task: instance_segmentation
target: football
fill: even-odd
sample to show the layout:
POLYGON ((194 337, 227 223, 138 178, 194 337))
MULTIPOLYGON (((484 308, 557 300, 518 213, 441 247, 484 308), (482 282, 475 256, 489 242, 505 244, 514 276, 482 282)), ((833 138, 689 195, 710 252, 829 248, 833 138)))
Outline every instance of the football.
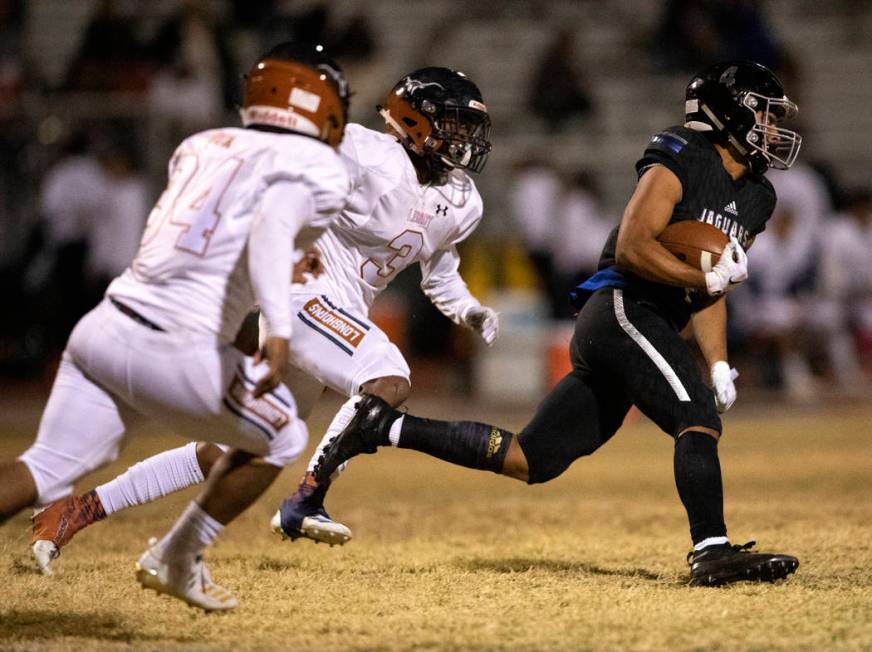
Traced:
POLYGON ((707 223, 689 220, 669 224, 658 237, 658 241, 668 250, 684 262, 704 272, 709 272, 718 261, 724 248, 729 243, 729 238, 719 229, 707 223))

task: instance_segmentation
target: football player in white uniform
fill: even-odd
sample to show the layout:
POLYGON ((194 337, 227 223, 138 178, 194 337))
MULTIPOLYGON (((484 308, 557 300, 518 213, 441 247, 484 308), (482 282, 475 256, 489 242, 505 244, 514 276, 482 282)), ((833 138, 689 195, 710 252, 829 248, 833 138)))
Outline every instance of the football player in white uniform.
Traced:
MULTIPOLYGON (((455 246, 473 231, 482 217, 482 201, 468 173, 482 170, 489 151, 489 117, 477 86, 460 73, 443 68, 426 68, 407 75, 394 86, 380 111, 386 121, 387 134, 352 124, 347 127, 340 151, 350 167, 353 189, 345 209, 316 243, 324 268, 322 275, 291 287, 291 301, 296 331, 290 343, 291 370, 284 380, 295 396, 300 417, 305 420, 325 385, 350 397, 330 424, 296 493, 285 501, 273 521, 273 529, 291 538, 305 537, 338 545, 352 538, 349 528, 329 518, 322 507, 328 484, 315 485, 311 473, 324 445, 346 426, 362 393, 377 395, 396 407, 410 394, 409 369, 400 351, 366 315, 375 298, 401 270, 418 261, 423 269, 422 289, 440 310, 456 322, 476 330, 489 345, 497 338, 498 315, 472 297, 458 271, 459 259, 455 246)), ((156 498, 202 480, 219 451, 215 446, 190 445, 146 459, 95 491, 104 508, 100 516, 156 498)), ((83 510, 83 497, 67 497, 34 518, 34 545, 60 548, 81 528, 94 520, 93 511, 83 510)))
MULTIPOLYGON (((256 62, 248 77, 241 116, 244 128, 215 129, 190 136, 177 148, 170 163, 168 186, 150 214, 138 253, 129 268, 110 285, 102 303, 79 321, 70 337, 34 444, 16 461, 0 465, 0 519, 5 520, 27 506, 48 504, 70 493, 74 481, 116 458, 133 412, 148 416, 197 441, 206 435, 226 448, 211 470, 207 486, 163 539, 146 551, 139 560, 137 576, 142 585, 206 610, 232 609, 238 602, 229 592, 213 583, 199 556, 227 524, 256 499, 286 465, 297 458, 307 443, 307 430, 286 387, 279 384, 286 371, 293 318, 288 300, 294 250, 314 241, 344 204, 351 186, 347 170, 337 152, 347 118, 348 90, 341 69, 318 48, 285 42, 256 62), (244 319, 256 304, 262 309, 265 331, 262 350, 252 359, 231 345, 244 319)), ((103 510, 95 494, 84 499, 84 510, 103 510)))
POLYGON ((386 122, 386 133, 379 133, 351 124, 340 152, 354 162, 353 189, 348 205, 317 244, 326 271, 294 297, 298 318, 315 332, 322 355, 313 357, 292 345, 292 360, 312 377, 350 397, 328 427, 296 492, 284 502, 271 523, 274 531, 292 539, 300 537, 341 544, 352 538, 349 528, 330 519, 322 506, 330 483, 315 484, 313 472, 323 447, 345 427, 361 394, 373 394, 398 407, 410 393, 409 368, 396 346, 373 324, 359 315, 366 315, 375 298, 401 270, 417 261, 422 265, 422 289, 438 309, 455 322, 476 330, 489 346, 498 335, 498 316, 471 295, 458 270, 460 260, 455 246, 473 232, 482 217, 482 200, 468 172, 481 172, 490 150, 490 120, 478 86, 461 73, 438 66, 413 71, 394 85, 380 111, 386 122), (361 351, 355 351, 359 337, 361 351))

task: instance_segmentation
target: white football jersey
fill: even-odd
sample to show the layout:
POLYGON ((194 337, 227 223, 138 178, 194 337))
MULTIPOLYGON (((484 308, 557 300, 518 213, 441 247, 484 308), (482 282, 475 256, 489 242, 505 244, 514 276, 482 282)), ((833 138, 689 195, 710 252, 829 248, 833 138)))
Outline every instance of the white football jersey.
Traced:
MULTIPOLYGON (((266 190, 286 181, 294 193, 309 192, 312 209, 309 224, 298 233, 288 233, 286 242, 275 243, 279 247, 306 246, 315 240, 344 204, 350 185, 345 163, 332 148, 314 139, 298 135, 234 128, 228 128, 197 133, 181 143, 170 161, 169 184, 150 214, 137 255, 128 269, 111 284, 106 294, 131 305, 160 326, 216 334, 221 342, 233 341, 246 314, 253 308, 258 299, 251 284, 256 266, 270 267, 269 255, 250 261, 247 248, 256 215, 259 220, 284 219, 276 207, 262 215, 259 209, 266 190)), ((286 301, 290 287, 289 274, 275 270, 276 285, 286 301)))
POLYGON ((416 262, 421 264, 423 276, 422 287, 437 307, 455 321, 459 321, 465 310, 478 302, 472 297, 458 273, 459 259, 455 246, 473 232, 482 217, 482 200, 473 182, 465 172, 454 170, 443 185, 421 185, 409 157, 401 144, 392 136, 350 123, 346 128, 340 152, 347 162, 352 179, 352 190, 344 210, 315 244, 321 254, 325 272, 302 287, 295 285, 295 290, 328 294, 347 308, 354 309, 365 315, 377 296, 402 270, 416 262))

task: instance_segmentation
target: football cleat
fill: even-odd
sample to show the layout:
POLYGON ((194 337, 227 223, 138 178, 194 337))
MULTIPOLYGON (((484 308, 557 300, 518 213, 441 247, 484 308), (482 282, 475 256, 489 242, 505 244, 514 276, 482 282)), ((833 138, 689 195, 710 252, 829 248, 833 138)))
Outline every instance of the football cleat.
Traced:
POLYGON ((389 434, 390 426, 401 414, 380 397, 373 395, 364 395, 357 404, 355 415, 341 432, 332 439, 324 449, 313 471, 315 481, 320 484, 327 482, 339 467, 353 457, 363 453, 369 454, 376 453, 377 447, 390 445, 389 434))
POLYGON ((31 545, 31 552, 39 570, 43 575, 50 576, 55 575, 51 564, 60 554, 59 548, 51 541, 45 540, 38 540, 31 545))
POLYGON ((92 491, 82 496, 67 496, 52 503, 32 516, 32 554, 41 572, 49 576, 53 575, 52 562, 59 556, 61 548, 68 544, 76 533, 89 525, 106 517, 105 511, 96 493, 92 491))
POLYGON ((793 556, 784 554, 753 552, 749 550, 757 543, 752 541, 742 545, 734 545, 726 544, 709 546, 698 551, 689 552, 687 558, 691 571, 690 586, 718 586, 741 581, 774 582, 795 572, 799 565, 799 560, 793 556))
POLYGON ((271 530, 285 539, 295 540, 299 538, 308 538, 317 543, 322 542, 332 545, 343 545, 352 538, 351 530, 344 525, 332 520, 326 512, 323 505, 329 483, 315 483, 313 472, 307 472, 295 493, 284 501, 271 520, 271 530))
POLYGON ((307 538, 317 543, 323 542, 331 545, 343 545, 352 539, 352 531, 343 524, 332 520, 323 508, 314 513, 300 517, 299 513, 293 510, 293 506, 286 510, 290 501, 286 500, 283 504, 281 509, 276 512, 271 521, 271 530, 285 539, 293 541, 299 538, 307 538))
POLYGON ((136 565, 136 578, 144 589, 150 589, 160 594, 164 594, 178 599, 193 607, 209 612, 216 611, 224 611, 235 608, 239 601, 226 589, 214 583, 207 568, 199 555, 192 563, 179 566, 165 562, 156 554, 153 548, 149 548, 141 557, 136 565))

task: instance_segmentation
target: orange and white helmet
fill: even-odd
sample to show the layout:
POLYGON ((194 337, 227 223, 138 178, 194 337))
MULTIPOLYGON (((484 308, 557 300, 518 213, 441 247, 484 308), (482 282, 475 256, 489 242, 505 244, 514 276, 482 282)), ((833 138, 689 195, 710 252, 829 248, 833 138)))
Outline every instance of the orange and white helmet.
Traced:
POLYGON ((262 127, 284 130, 313 137, 335 148, 340 144, 348 114, 349 94, 348 85, 341 67, 323 52, 323 47, 286 42, 276 46, 258 60, 246 77, 244 99, 240 114, 244 127, 262 127))

